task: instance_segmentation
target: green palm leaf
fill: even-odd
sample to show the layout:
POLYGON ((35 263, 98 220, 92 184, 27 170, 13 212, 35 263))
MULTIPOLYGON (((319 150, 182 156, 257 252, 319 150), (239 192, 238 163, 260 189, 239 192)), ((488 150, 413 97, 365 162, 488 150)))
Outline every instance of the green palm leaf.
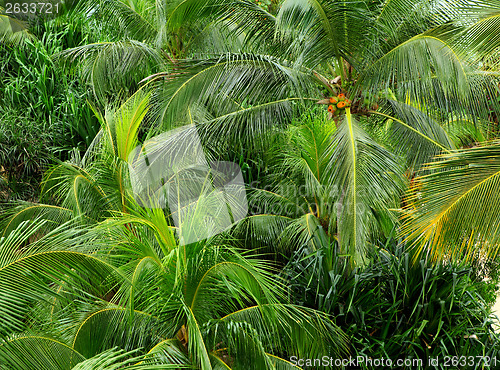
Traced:
POLYGON ((8 45, 17 45, 21 43, 26 39, 31 39, 35 37, 29 33, 25 24, 18 20, 10 17, 4 14, 5 8, 0 6, 0 42, 4 43, 8 45))
MULTIPOLYGON (((280 60, 263 55, 247 55, 230 54, 212 59, 205 59, 202 64, 192 68, 183 76, 177 78, 158 91, 152 110, 160 119, 160 131, 179 125, 197 123, 203 136, 206 131, 209 140, 218 143, 222 135, 237 142, 243 140, 249 145, 253 145, 252 138, 256 134, 268 129, 274 125, 284 122, 295 112, 294 102, 300 102, 304 91, 313 91, 314 86, 312 77, 304 71, 295 70, 280 60), (270 115, 276 118, 271 122, 267 119, 270 115)), ((168 77, 167 73, 162 77, 168 77)))
POLYGON ((34 368, 43 369, 66 370, 72 369, 78 363, 85 360, 86 358, 69 346, 54 339, 40 336, 29 335, 27 336, 16 336, 0 342, 0 366, 13 369, 23 369, 34 368))
POLYGON ((181 364, 174 364, 166 362, 161 362, 160 364, 140 362, 142 356, 137 356, 136 350, 126 352, 126 351, 114 348, 98 354, 88 359, 77 364, 72 370, 91 370, 95 369, 110 370, 126 369, 133 370, 160 369, 174 369, 187 368, 188 366, 181 364))
POLYGON ((0 328, 1 333, 21 330, 26 324, 26 317, 34 302, 47 302, 51 298, 60 297, 50 283, 56 281, 72 281, 75 286, 89 287, 88 278, 93 278, 95 282, 101 282, 101 293, 109 288, 110 279, 116 279, 119 275, 112 266, 89 253, 89 247, 85 248, 73 243, 72 239, 82 231, 75 229, 65 230, 69 225, 62 225, 35 241, 22 248, 30 238, 36 237, 38 232, 45 223, 39 219, 34 219, 39 222, 24 222, 5 237, 0 238, 0 278, 1 291, 0 310, 4 319, 0 328), (81 276, 74 268, 86 271, 86 276, 81 276))
POLYGON ((159 331, 157 323, 158 319, 146 313, 139 311, 134 311, 133 317, 124 307, 112 306, 107 308, 103 308, 95 312, 91 312, 81 323, 77 329, 73 341, 72 347, 87 358, 92 357, 104 351, 119 346, 127 351, 140 348, 148 349, 158 342, 163 333, 159 331))
POLYGON ((394 159, 391 153, 376 143, 369 137, 351 114, 349 109, 346 109, 346 114, 342 123, 338 128, 336 136, 332 144, 331 160, 329 167, 332 174, 331 183, 338 186, 339 192, 337 223, 337 227, 339 231, 339 242, 342 253, 349 254, 352 263, 365 263, 364 257, 366 252, 368 237, 377 224, 375 215, 377 211, 390 217, 389 207, 396 205, 401 184, 399 168, 401 167, 394 159))
POLYGON ((393 120, 392 124, 388 127, 387 132, 388 140, 396 153, 406 158, 406 163, 409 168, 416 170, 420 168, 423 164, 428 162, 434 157, 439 154, 448 152, 455 147, 447 132, 433 117, 418 108, 405 104, 394 101, 390 101, 395 117, 389 115, 380 111, 372 112, 375 114, 393 120))
POLYGON ((245 322, 250 324, 256 331, 264 334, 265 340, 278 350, 302 358, 318 358, 325 353, 333 353, 332 357, 339 356, 346 350, 345 343, 345 336, 334 325, 327 316, 306 308, 292 305, 271 304, 246 308, 228 315, 222 318, 222 322, 245 322), (288 338, 285 342, 282 338, 288 338))
POLYGON ((485 257, 492 258, 497 254, 499 239, 500 199, 499 195, 500 177, 499 148, 498 143, 493 142, 475 148, 458 151, 440 156, 438 161, 430 163, 427 168, 431 173, 416 179, 417 190, 410 194, 403 232, 417 247, 417 251, 430 256, 433 260, 453 258, 462 259, 469 259, 476 256, 476 252, 481 252, 485 257))
POLYGON ((91 84, 95 96, 102 105, 114 104, 118 95, 126 98, 135 93, 139 86, 139 82, 149 75, 158 72, 158 67, 164 69, 166 65, 163 56, 156 49, 141 41, 127 40, 128 41, 104 42, 84 45, 71 49, 66 50, 56 56, 56 58, 62 60, 69 66, 73 66, 81 73, 82 77, 91 84))

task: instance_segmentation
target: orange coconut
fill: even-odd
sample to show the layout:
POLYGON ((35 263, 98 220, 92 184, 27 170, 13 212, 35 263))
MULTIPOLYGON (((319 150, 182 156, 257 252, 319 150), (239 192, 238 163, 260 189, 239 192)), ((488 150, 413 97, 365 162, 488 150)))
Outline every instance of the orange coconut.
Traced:
POLYGON ((346 103, 345 101, 341 101, 337 104, 337 108, 345 108, 346 104, 346 103))
POLYGON ((333 105, 329 105, 328 110, 328 112, 332 113, 336 111, 337 109, 338 108, 333 105))
POLYGON ((338 98, 334 96, 335 97, 330 97, 329 102, 333 104, 336 104, 338 102, 338 98))

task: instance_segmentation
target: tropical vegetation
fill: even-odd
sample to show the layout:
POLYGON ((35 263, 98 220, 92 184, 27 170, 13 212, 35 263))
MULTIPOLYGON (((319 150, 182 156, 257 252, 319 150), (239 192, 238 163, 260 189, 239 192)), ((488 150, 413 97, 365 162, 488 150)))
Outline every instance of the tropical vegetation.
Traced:
MULTIPOLYGON (((351 358, 421 359, 418 369, 446 368, 445 357, 484 359, 457 365, 461 368, 486 368, 500 351, 499 323, 492 308, 497 296, 500 232, 499 92, 500 3, 493 0, 464 1, 214 0, 83 0, 59 4, 57 14, 26 17, 0 6, 0 307, 0 369, 283 369, 302 368, 294 359, 351 358), (431 365, 431 357, 444 360, 431 365)), ((332 368, 334 362, 308 368, 332 368)))

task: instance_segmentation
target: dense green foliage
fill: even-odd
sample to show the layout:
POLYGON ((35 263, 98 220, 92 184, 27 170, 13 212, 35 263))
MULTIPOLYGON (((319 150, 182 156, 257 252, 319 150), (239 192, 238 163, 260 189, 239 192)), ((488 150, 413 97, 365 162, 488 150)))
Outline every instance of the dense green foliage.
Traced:
MULTIPOLYGON (((204 0, 106 0, 81 0, 67 5, 58 17, 12 27, 17 21, 0 10, 0 369, 297 369, 294 359, 366 357, 423 360, 422 368, 446 368, 443 361, 432 367, 427 359, 448 356, 499 356, 500 341, 492 308, 497 293, 500 238, 499 91, 500 2, 484 0, 470 1, 204 0), (165 187, 180 176, 186 185, 199 178, 200 164, 190 164, 196 171, 157 178, 160 191, 141 199, 134 167, 144 153, 147 168, 164 163, 161 156, 196 156, 198 137, 206 163, 234 162, 241 170, 249 212, 238 221, 234 201, 224 194, 224 207, 229 209, 230 227, 214 232, 222 221, 209 218, 223 213, 213 199, 187 186, 165 187), (178 210, 161 202, 171 193, 190 201, 178 210), (170 152, 158 154, 163 142, 171 145, 170 152), (190 140, 173 142, 179 131, 190 140)), ((218 172, 212 168, 205 180, 216 184, 218 172)))
POLYGON ((444 264, 432 265, 422 259, 412 264, 412 257, 404 248, 389 240, 386 246, 375 251, 373 261, 366 269, 346 271, 347 266, 336 258, 332 261, 327 258, 332 254, 331 246, 325 245, 315 253, 304 257, 305 251, 299 250, 285 271, 299 303, 317 308, 332 315, 339 326, 344 329, 350 340, 353 354, 375 358, 406 359, 423 359, 450 356, 497 356, 500 348, 499 337, 492 333, 493 318, 488 319, 488 303, 484 298, 483 291, 487 284, 476 279, 470 267, 457 264, 444 264))
POLYGON ((2 79, 0 90, 0 149, 2 185, 3 198, 23 198, 32 199, 37 197, 39 183, 43 172, 52 159, 56 158, 66 160, 69 152, 72 148, 90 144, 99 127, 94 115, 86 102, 86 88, 78 78, 73 78, 64 74, 59 65, 52 60, 52 56, 69 47, 74 47, 84 42, 81 23, 76 22, 57 24, 53 23, 40 25, 32 31, 38 38, 28 39, 21 45, 0 45, 0 55, 2 79))

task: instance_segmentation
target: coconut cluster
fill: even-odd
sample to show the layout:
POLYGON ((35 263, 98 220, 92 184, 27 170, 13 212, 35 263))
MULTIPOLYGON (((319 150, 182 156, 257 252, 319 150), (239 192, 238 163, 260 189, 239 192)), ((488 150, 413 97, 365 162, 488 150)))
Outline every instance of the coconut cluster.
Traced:
POLYGON ((323 104, 328 105, 328 115, 330 119, 337 115, 342 114, 346 108, 351 106, 351 101, 342 93, 338 93, 340 94, 327 98, 323 99, 317 102, 319 104, 323 104))

